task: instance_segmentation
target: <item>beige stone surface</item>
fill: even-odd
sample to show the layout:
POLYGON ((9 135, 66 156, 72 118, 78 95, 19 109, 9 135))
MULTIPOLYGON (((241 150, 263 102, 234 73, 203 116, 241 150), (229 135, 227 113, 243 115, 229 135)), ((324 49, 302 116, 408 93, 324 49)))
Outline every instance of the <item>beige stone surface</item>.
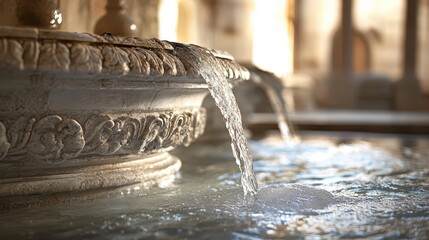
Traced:
POLYGON ((0 27, 0 204, 12 203, 14 198, 37 194, 60 194, 90 190, 117 188, 132 184, 151 186, 166 178, 171 179, 180 167, 180 161, 167 152, 179 145, 189 145, 203 133, 207 115, 201 104, 208 92, 205 80, 200 76, 201 54, 213 55, 226 76, 230 81, 249 78, 248 71, 233 61, 231 56, 226 53, 178 43, 167 42, 156 39, 124 38, 119 37, 45 30, 30 28, 0 27))

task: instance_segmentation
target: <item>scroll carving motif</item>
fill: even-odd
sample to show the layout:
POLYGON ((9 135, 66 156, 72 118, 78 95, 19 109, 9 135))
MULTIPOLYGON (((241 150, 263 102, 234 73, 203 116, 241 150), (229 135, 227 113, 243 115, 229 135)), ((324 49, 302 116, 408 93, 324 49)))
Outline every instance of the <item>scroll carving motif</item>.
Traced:
POLYGON ((107 115, 100 116, 93 116, 88 120, 86 122, 84 126, 86 143, 82 154, 89 154, 108 155, 113 154, 119 151, 124 152, 129 149, 137 148, 136 143, 138 141, 140 128, 144 123, 145 119, 141 120, 127 117, 122 117, 115 119, 107 115))
POLYGON ((0 159, 8 159, 8 155, 16 159, 21 159, 27 156, 30 159, 36 159, 48 163, 53 163, 75 158, 79 156, 127 154, 147 154, 183 144, 188 145, 200 135, 205 123, 205 110, 194 111, 155 113, 148 113, 137 117, 102 115, 93 115, 88 118, 78 117, 73 119, 52 115, 38 119, 22 117, 8 122, 14 122, 8 126, 0 122, 0 159))

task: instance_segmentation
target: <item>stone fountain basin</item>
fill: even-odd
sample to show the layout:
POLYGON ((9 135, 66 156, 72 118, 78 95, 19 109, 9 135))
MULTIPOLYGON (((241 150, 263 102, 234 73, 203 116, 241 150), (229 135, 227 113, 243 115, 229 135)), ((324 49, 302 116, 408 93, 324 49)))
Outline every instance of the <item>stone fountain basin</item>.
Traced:
MULTIPOLYGON (((155 39, 123 38, 107 35, 101 36, 84 33, 75 33, 26 28, 0 27, 0 204, 5 205, 35 202, 67 201, 74 198, 90 198, 108 190, 136 184, 147 187, 171 180, 180 168, 181 161, 167 152, 180 145, 188 145, 203 133, 207 115, 201 104, 208 92, 206 83, 199 73, 201 47, 168 42, 155 39), (92 190, 93 195, 86 190, 92 190)), ((204 53, 214 55, 225 76, 231 80, 247 79, 249 75, 246 69, 235 63, 228 54, 206 49, 204 53)))

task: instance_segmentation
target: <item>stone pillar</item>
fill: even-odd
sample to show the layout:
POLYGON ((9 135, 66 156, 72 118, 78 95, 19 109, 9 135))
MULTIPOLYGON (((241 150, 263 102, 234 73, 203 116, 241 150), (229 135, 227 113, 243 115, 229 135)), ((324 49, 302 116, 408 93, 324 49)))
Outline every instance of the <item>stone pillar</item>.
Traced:
POLYGON ((300 62, 300 53, 299 48, 300 48, 301 20, 302 15, 301 11, 302 7, 302 2, 298 0, 294 2, 294 25, 293 54, 293 59, 294 71, 299 71, 301 66, 300 62))
POLYGON ((340 53, 339 57, 339 61, 332 62, 339 65, 333 66, 333 70, 328 90, 329 94, 327 101, 330 107, 337 108, 353 108, 355 99, 353 88, 354 84, 353 80, 354 76, 353 69, 353 45, 354 47, 353 36, 354 32, 353 27, 353 0, 341 0, 341 23, 339 31, 339 46, 334 45, 333 47, 338 49, 340 53))
POLYGON ((342 65, 343 70, 341 74, 344 81, 352 82, 353 76, 353 62, 354 56, 353 51, 354 43, 353 38, 354 40, 353 33, 354 35, 353 26, 353 21, 352 17, 353 11, 353 4, 352 0, 342 0, 342 14, 341 37, 342 59, 343 67, 342 65))
POLYGON ((253 24, 254 0, 202 0, 200 1, 196 1, 198 10, 197 16, 198 20, 198 44, 211 48, 227 51, 238 61, 251 61, 253 54, 252 55, 253 39, 253 24))
POLYGON ((178 21, 177 32, 178 36, 177 37, 179 42, 186 43, 194 43, 194 44, 198 42, 198 28, 197 30, 198 25, 197 12, 198 14, 197 4, 195 0, 179 0, 178 11, 178 21))
POLYGON ((416 75, 417 57, 417 30, 418 8, 419 0, 406 0, 406 13, 405 24, 404 39, 403 72, 402 78, 397 82, 396 87, 395 105, 397 110, 410 111, 417 111, 422 109, 422 103, 423 101, 421 87, 416 75))

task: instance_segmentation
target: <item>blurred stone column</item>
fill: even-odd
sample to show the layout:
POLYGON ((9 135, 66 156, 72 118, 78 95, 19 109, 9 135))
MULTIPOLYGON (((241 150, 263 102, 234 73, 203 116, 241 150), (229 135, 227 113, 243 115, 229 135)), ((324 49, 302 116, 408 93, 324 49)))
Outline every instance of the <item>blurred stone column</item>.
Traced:
POLYGON ((178 42, 186 43, 190 44, 192 43, 196 44, 198 41, 198 18, 197 20, 198 6, 197 1, 193 0, 179 0, 178 11, 178 25, 177 34, 178 42))
POLYGON ((346 109, 354 108, 354 104, 355 98, 353 89, 354 85, 353 58, 353 48, 354 44, 353 37, 354 32, 353 29, 353 0, 341 0, 341 24, 339 32, 340 36, 340 42, 339 46, 332 46, 335 48, 339 48, 340 56, 340 61, 338 61, 339 65, 333 67, 333 75, 328 86, 329 95, 327 101, 330 107, 337 108, 346 109))
POLYGON ((417 111, 422 109, 423 99, 420 84, 416 74, 417 60, 417 44, 418 46, 417 36, 418 10, 419 0, 406 0, 406 12, 404 38, 403 72, 403 77, 397 82, 396 87, 395 105, 397 110, 412 111, 417 111))
POLYGON ((253 36, 253 22, 254 0, 202 0, 197 2, 198 38, 198 44, 207 47, 227 51, 233 55, 237 61, 250 61, 252 58, 253 36))
POLYGON ((300 0, 296 0, 295 2, 294 0, 294 16, 293 14, 294 20, 294 26, 293 53, 293 63, 294 71, 299 71, 301 67, 300 60, 300 50, 299 52, 300 46, 300 41, 301 35, 300 37, 301 32, 302 10, 302 3, 300 0))

